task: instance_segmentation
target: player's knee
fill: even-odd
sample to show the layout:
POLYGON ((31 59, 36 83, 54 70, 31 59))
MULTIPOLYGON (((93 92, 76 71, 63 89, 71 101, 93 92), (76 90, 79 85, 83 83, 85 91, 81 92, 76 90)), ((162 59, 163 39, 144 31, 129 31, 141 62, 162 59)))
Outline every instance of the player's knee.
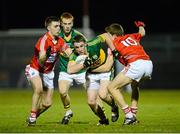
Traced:
POLYGON ((61 90, 60 93, 61 97, 65 98, 68 94, 68 92, 64 90, 61 90))
POLYGON ((43 93, 43 89, 40 87, 38 87, 34 89, 34 94, 36 94, 41 95, 43 93))
POLYGON ((96 105, 96 101, 92 99, 89 99, 88 101, 88 105, 91 107, 95 106, 96 105))
POLYGON ((99 92, 99 97, 103 100, 105 100, 107 97, 107 93, 101 92, 99 92))
POLYGON ((52 100, 48 100, 44 103, 46 104, 43 104, 44 107, 48 108, 52 106, 52 100))
POLYGON ((109 93, 110 92, 111 93, 113 89, 113 87, 110 83, 107 87, 109 93))
POLYGON ((43 107, 46 109, 47 109, 52 106, 52 102, 51 104, 49 103, 50 104, 47 103, 42 105, 44 106, 43 107))

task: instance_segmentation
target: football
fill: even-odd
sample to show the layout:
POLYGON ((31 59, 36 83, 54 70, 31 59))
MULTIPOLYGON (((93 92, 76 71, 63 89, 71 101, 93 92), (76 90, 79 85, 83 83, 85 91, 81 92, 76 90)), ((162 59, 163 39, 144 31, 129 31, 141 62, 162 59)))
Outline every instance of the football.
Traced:
POLYGON ((85 60, 87 56, 88 55, 81 55, 77 56, 77 57, 75 61, 77 62, 75 63, 83 63, 85 60))

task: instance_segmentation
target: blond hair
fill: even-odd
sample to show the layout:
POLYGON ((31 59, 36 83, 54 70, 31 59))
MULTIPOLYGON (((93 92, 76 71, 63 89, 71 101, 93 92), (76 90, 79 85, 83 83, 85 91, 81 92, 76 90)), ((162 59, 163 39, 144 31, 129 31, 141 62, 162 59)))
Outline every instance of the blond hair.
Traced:
POLYGON ((62 21, 63 18, 67 19, 71 19, 74 20, 74 18, 72 14, 68 12, 63 12, 65 13, 62 13, 60 17, 60 21, 62 21))

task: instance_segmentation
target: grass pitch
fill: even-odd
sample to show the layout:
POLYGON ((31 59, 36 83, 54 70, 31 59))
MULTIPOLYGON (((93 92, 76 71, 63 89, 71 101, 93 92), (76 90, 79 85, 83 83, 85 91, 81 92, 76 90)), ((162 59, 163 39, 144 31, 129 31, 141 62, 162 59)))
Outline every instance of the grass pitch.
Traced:
MULTIPOLYGON (((86 92, 82 89, 79 90, 72 88, 70 90, 70 95, 72 103, 71 106, 74 113, 73 117, 68 125, 62 125, 58 122, 62 119, 64 112, 63 108, 57 89, 54 93, 53 104, 51 108, 40 116, 37 121, 37 125, 33 127, 30 127, 26 125, 25 121, 30 112, 31 104, 32 90, 24 89, 0 89, 0 133, 134 133, 132 132, 141 133, 173 133, 180 132, 180 89, 178 90, 168 89, 170 90, 160 90, 156 89, 152 90, 145 90, 141 89, 140 94, 139 107, 138 116, 139 124, 127 126, 122 126, 124 115, 120 109, 120 117, 118 121, 114 123, 110 121, 110 123, 110 125, 106 126, 96 126, 98 119, 93 113, 87 105, 86 92)), ((111 111, 109 107, 105 103, 106 114, 109 119, 110 120, 111 116, 111 111)), ((128 93, 124 92, 126 101, 130 102, 128 93)))

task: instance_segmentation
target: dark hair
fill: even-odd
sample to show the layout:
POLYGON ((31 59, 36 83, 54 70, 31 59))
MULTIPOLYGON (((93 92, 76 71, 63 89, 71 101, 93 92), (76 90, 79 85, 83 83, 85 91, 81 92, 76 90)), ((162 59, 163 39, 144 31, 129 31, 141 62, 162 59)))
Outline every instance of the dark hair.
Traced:
POLYGON ((76 35, 73 40, 73 42, 72 40, 73 46, 75 42, 79 43, 80 42, 86 42, 86 39, 81 35, 76 35))
POLYGON ((105 28, 105 31, 110 33, 112 36, 114 34, 118 36, 121 35, 125 34, 124 33, 123 27, 119 24, 117 23, 112 23, 112 24, 105 28))
POLYGON ((51 22, 55 21, 58 22, 59 20, 59 18, 55 16, 50 16, 46 18, 45 21, 45 28, 47 28, 51 22))

